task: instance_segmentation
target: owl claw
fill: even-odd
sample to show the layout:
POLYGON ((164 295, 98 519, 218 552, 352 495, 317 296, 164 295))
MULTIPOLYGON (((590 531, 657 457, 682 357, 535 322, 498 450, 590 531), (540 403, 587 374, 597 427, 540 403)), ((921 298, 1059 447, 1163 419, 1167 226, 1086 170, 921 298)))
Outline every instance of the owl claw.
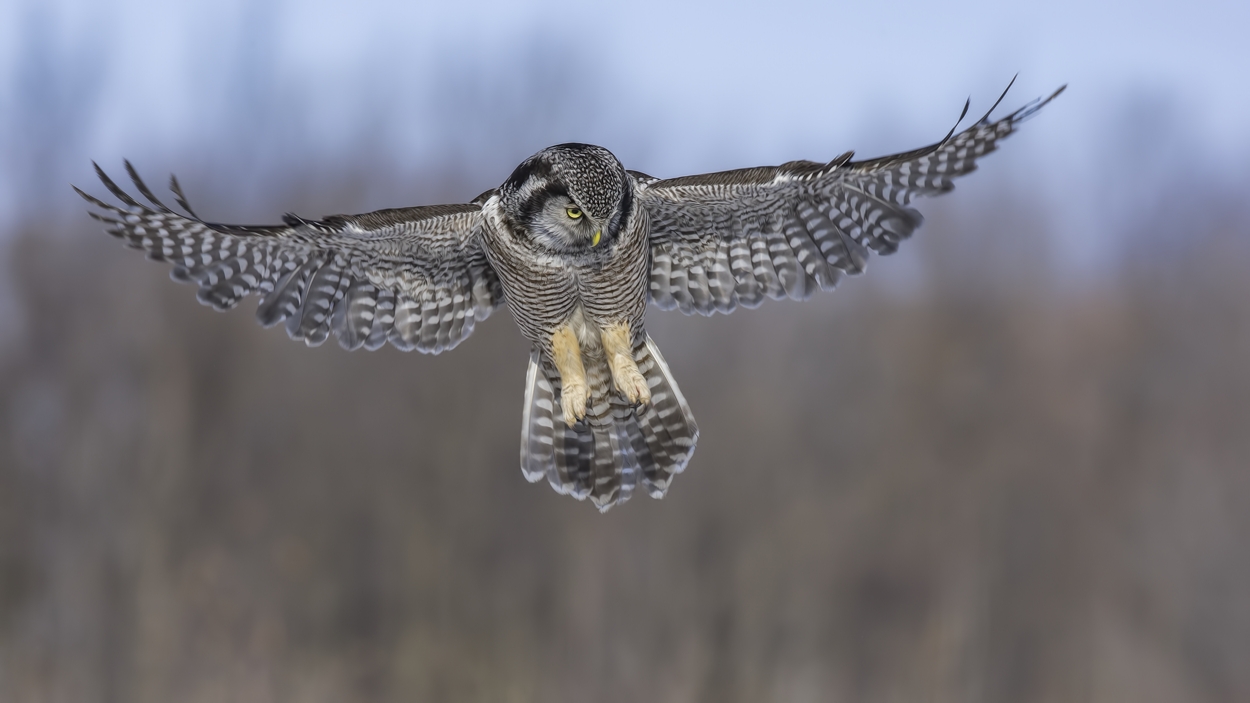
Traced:
POLYGON ((632 337, 629 327, 625 322, 608 326, 602 333, 602 343, 608 358, 608 363, 614 385, 617 391, 634 406, 649 405, 651 398, 649 386, 633 358, 631 341, 632 337))
POLYGON ((619 364, 614 375, 614 382, 619 392, 632 404, 636 406, 641 406, 649 404, 651 400, 650 390, 645 378, 633 363, 619 364))
POLYGON ((556 330, 552 337, 552 357, 561 378, 561 403, 564 421, 570 428, 579 420, 585 417, 589 398, 589 391, 577 337, 568 324, 556 330))
POLYGON ((585 416, 589 397, 589 389, 584 382, 574 381, 563 386, 561 393, 561 403, 563 414, 563 419, 570 428, 585 416))

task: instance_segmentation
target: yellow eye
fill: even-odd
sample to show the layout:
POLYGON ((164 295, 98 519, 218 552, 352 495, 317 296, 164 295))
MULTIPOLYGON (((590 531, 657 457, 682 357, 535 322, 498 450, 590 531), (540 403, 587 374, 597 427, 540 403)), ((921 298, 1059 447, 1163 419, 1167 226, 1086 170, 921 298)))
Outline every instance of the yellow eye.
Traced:
POLYGON ((575 207, 566 207, 566 213, 568 217, 575 220, 581 218, 583 213, 579 208, 575 207))

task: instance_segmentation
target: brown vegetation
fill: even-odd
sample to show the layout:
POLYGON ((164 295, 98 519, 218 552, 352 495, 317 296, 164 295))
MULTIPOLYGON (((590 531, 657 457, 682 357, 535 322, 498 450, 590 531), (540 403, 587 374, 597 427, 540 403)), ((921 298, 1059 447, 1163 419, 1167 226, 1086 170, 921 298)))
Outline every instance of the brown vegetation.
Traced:
POLYGON ((653 312, 648 320, 702 426, 701 447, 664 502, 640 497, 606 515, 523 480, 516 461, 526 347, 506 313, 491 319, 457 350, 439 357, 302 348, 240 311, 220 316, 196 304, 192 292, 82 223, 67 237, 29 228, 9 247, 7 284, 19 317, 5 336, 0 367, 0 699, 7 701, 827 701, 1225 701, 1250 699, 1250 279, 1250 213, 1231 199, 1150 221, 1187 222, 1188 232, 1130 230, 1119 269, 1092 281, 1062 274, 1047 253, 1041 203, 959 195, 926 205, 930 223, 900 255, 920 262, 904 290, 889 285, 891 260, 831 295, 703 320, 653 312))

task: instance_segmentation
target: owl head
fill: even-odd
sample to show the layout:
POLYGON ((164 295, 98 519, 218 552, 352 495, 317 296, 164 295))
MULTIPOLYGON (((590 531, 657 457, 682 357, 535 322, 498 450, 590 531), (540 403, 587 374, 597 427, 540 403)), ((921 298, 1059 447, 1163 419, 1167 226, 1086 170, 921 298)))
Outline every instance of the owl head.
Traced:
POLYGON ((562 254, 580 254, 611 250, 627 220, 633 205, 632 187, 626 171, 610 151, 598 146, 571 143, 549 147, 531 156, 518 166, 500 189, 500 203, 504 212, 512 221, 517 232, 526 235, 543 247, 562 254))

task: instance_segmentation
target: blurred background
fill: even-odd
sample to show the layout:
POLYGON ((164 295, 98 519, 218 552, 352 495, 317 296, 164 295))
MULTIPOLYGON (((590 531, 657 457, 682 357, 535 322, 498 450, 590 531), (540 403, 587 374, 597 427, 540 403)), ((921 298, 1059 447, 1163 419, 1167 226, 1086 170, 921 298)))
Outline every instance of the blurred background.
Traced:
POLYGON ((17 702, 402 701, 1248 701, 1250 696, 1250 105, 1247 2, 1051 2, 1035 9, 994 2, 769 3, 475 3, 11 0, 0 6, 0 700, 17 702), (308 216, 469 199, 502 181, 523 158, 549 144, 580 140, 610 147, 628 167, 661 177, 832 156, 854 147, 864 158, 927 144, 947 133, 968 95, 978 116, 1019 71, 1005 110, 1070 83, 1070 88, 945 198, 919 203, 928 221, 910 244, 830 294, 707 319, 653 311, 647 318, 703 430, 696 456, 662 502, 640 496, 607 514, 523 480, 517 464, 526 346, 506 312, 495 315, 454 352, 441 356, 304 347, 253 322, 254 301, 224 316, 196 304, 194 292, 102 233, 68 184, 102 195, 89 161, 119 173, 125 156, 156 186, 175 170, 198 213, 219 222, 270 223, 289 210, 308 216))

